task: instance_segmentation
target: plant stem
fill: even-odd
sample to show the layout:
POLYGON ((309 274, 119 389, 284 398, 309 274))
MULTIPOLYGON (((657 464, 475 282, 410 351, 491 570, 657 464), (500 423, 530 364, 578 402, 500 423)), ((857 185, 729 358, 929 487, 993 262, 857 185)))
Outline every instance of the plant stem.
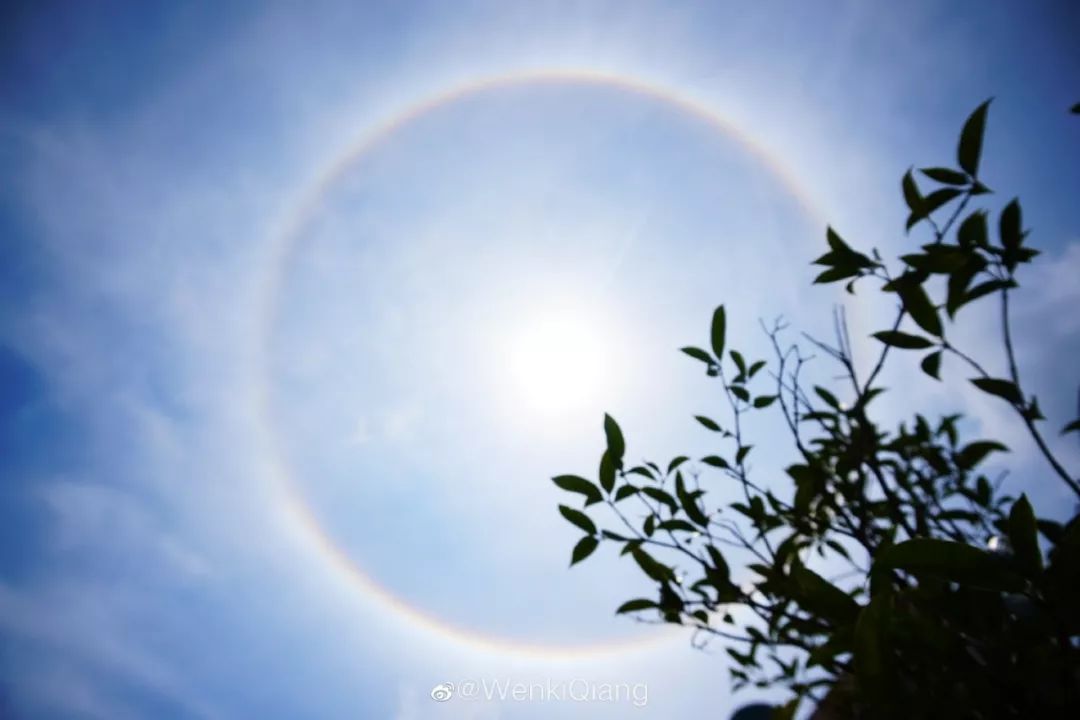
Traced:
MULTIPOLYGON (((1030 414, 1022 406, 1014 405, 1043 455, 1054 470, 1079 498, 1080 496, 1080 483, 1073 479, 1049 449, 1030 414)), ((1002 314, 1001 318, 1003 337, 1011 379, 1020 395, 1022 402, 1024 397, 1021 389, 1019 373, 1012 342, 1010 328, 1009 315, 1008 288, 1001 289, 1002 299, 1002 314)))

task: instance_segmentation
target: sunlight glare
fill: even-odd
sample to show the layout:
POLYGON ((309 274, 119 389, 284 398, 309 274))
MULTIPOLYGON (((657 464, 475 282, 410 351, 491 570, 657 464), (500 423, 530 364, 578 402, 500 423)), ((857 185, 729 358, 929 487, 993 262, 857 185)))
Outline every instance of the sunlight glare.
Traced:
POLYGON ((600 391, 609 378, 606 368, 609 350, 603 343, 598 329, 579 313, 565 311, 537 319, 525 325, 512 340, 508 357, 517 393, 530 410, 546 415, 557 415, 587 407, 604 394, 600 391))

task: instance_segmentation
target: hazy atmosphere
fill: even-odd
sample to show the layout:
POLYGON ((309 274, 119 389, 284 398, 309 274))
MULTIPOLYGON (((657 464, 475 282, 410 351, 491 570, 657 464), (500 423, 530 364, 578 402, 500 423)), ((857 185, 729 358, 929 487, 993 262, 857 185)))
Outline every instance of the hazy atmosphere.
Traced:
MULTIPOLYGON (((1041 254, 1014 309, 1024 374, 1048 417, 1075 418, 1080 325, 1080 121, 1067 110, 1080 99, 1080 7, 1072 3, 514 2, 456 2, 202 3, 12 3, 0 13, 0 716, 19 718, 727 718, 736 706, 773 694, 753 687, 733 697, 721 645, 696 651, 682 628, 639 623, 613 612, 626 599, 651 592, 637 567, 605 546, 584 566, 567 567, 577 533, 559 516, 553 474, 596 471, 606 411, 618 416, 634 458, 707 454, 713 438, 691 419, 718 402, 703 373, 677 349, 702 343, 713 307, 727 304, 730 336, 763 357, 768 343, 758 323, 782 315, 798 330, 828 334, 833 304, 845 304, 857 356, 892 307, 834 285, 811 286, 829 223, 851 241, 896 255, 906 242, 900 175, 952 156, 960 123, 980 103, 993 96, 982 174, 1003 202, 1018 194, 1041 254), (504 691, 516 683, 567 688, 564 699, 516 699, 504 691), (447 703, 431 699, 442 682, 459 692, 447 703), (616 697, 572 698, 608 687, 616 697)), ((1013 453, 994 459, 1037 504, 1071 514, 1076 498, 1046 477, 1021 423, 1003 407, 958 385, 927 385, 915 366, 890 369, 885 407, 972 413, 965 430, 1007 439, 1013 453)), ((974 347, 988 343, 991 311, 975 311, 956 332, 974 347)), ((1075 469, 1080 445, 1052 429, 1047 441, 1075 469)), ((792 460, 780 450, 756 455, 757 472, 779 471, 792 460)), ((760 436, 783 432, 781 420, 755 419, 760 436)))

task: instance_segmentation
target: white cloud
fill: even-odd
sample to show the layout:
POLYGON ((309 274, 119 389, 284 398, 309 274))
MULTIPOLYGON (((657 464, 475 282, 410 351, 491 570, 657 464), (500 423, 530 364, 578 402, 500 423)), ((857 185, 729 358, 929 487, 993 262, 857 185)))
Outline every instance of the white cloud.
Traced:
MULTIPOLYGON (((198 718, 217 718, 222 717, 179 673, 157 654, 139 645, 126 625, 138 615, 145 615, 152 598, 97 581, 57 580, 21 589, 0 585, 0 625, 6 635, 24 644, 25 665, 14 668, 15 673, 30 672, 29 683, 15 685, 15 698, 22 706, 31 708, 59 703, 71 709, 80 708, 103 716, 118 711, 102 691, 94 690, 107 678, 106 685, 122 688, 128 683, 164 696, 198 718), (35 676, 42 666, 58 669, 56 675, 35 676)), ((121 712, 117 717, 132 716, 129 712, 121 712)))
POLYGON ((164 518, 153 516, 132 492, 97 483, 60 480, 42 484, 37 491, 52 514, 51 523, 55 554, 81 557, 96 562, 110 557, 121 558, 139 557, 140 562, 159 565, 165 574, 180 574, 191 579, 205 575, 210 571, 206 561, 174 534, 163 529, 164 518))

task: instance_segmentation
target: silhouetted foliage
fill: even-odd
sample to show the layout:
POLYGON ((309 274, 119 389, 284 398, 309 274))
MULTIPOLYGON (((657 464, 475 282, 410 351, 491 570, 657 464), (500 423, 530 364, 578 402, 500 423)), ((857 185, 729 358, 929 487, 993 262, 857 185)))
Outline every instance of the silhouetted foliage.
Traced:
MULTIPOLYGON (((615 544, 653 583, 652 594, 625 602, 616 610, 647 621, 677 623, 693 628, 695 641, 723 640, 734 686, 785 687, 793 697, 772 716, 790 719, 803 701, 813 703, 819 717, 883 718, 1000 717, 1080 717, 1080 515, 1065 525, 1038 517, 1027 496, 1012 497, 981 470, 987 458, 1009 449, 994 438, 960 439, 957 414, 931 419, 919 414, 891 429, 875 420, 874 403, 886 389, 877 384, 886 361, 918 362, 931 383, 942 381, 942 358, 951 358, 950 377, 1007 405, 1021 420, 1053 476, 1080 497, 1080 484, 1051 452, 1042 435, 1047 420, 1022 382, 1011 335, 1009 299, 1020 287, 1018 273, 1040 253, 1029 244, 1018 199, 996 212, 969 207, 991 192, 979 174, 989 100, 971 113, 960 134, 955 165, 907 171, 900 184, 908 211, 907 231, 926 228, 931 240, 888 264, 876 250, 862 253, 829 227, 815 283, 844 282, 849 292, 870 282, 897 302, 894 322, 872 335, 881 343, 869 374, 858 373, 843 311, 834 312, 835 341, 807 340, 841 369, 841 383, 831 388, 804 384, 805 349, 783 341, 784 323, 765 327, 773 352, 770 360, 750 358, 731 344, 723 305, 713 315, 706 346, 681 348, 718 383, 726 403, 725 417, 696 416, 697 423, 716 434, 716 453, 693 461, 686 457, 629 465, 623 431, 610 415, 603 420, 606 440, 597 482, 570 474, 553 479, 562 490, 584 496, 583 510, 563 505, 558 510, 585 535, 573 549, 571 565, 586 559, 601 543, 615 544), (1005 375, 994 375, 954 341, 952 326, 970 304, 997 302, 1005 375), (782 479, 760 479, 751 473, 750 453, 761 453, 744 433, 746 416, 775 411, 785 420, 795 461, 782 479), (714 507, 700 479, 708 471, 739 490, 739 500, 714 507)), ((1080 432, 1079 418, 1065 425, 1061 433, 1080 432)))

